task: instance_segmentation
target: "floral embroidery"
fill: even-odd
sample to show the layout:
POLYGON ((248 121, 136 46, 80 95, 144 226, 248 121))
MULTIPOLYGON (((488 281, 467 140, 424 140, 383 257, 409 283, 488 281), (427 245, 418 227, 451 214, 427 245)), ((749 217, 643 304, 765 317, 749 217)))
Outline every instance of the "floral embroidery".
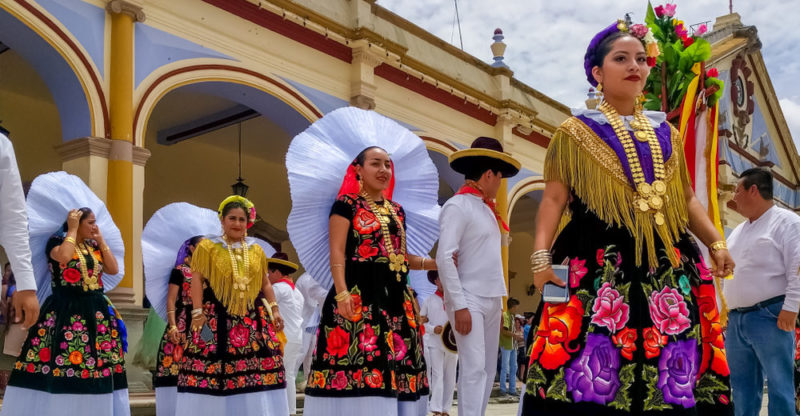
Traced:
POLYGON ((688 408, 695 406, 693 389, 696 381, 696 375, 698 370, 696 366, 697 358, 697 341, 692 339, 683 341, 675 341, 665 346, 662 352, 658 367, 659 374, 658 387, 662 392, 666 403, 678 405, 688 408))
POLYGON ((709 367, 716 373, 724 376, 728 376, 730 372, 727 361, 722 327, 719 321, 719 315, 716 303, 716 292, 714 286, 710 284, 704 284, 692 290, 696 297, 700 314, 700 319, 702 343, 702 355, 700 363, 700 368, 698 372, 698 379, 707 371, 709 367))
POLYGON ((364 239, 358 249, 358 253, 361 258, 360 260, 363 261, 369 259, 369 258, 378 254, 378 248, 373 245, 373 239, 364 239))
POLYGON ((645 354, 647 358, 653 358, 660 355, 662 347, 667 344, 668 340, 667 336, 663 335, 654 327, 650 327, 643 330, 645 354))
POLYGON ((583 305, 577 296, 573 296, 568 303, 553 305, 547 305, 543 313, 541 324, 537 332, 532 351, 531 362, 538 360, 544 369, 555 369, 561 366, 569 360, 570 356, 575 350, 568 350, 568 343, 576 339, 580 333, 583 310, 583 305))
POLYGON ((394 354, 394 360, 398 361, 402 360, 405 356, 407 351, 407 347, 402 337, 396 332, 392 331, 392 342, 394 354))
POLYGON ((415 312, 413 304, 411 300, 407 299, 404 302, 403 306, 405 313, 406 318, 408 323, 411 328, 417 328, 415 316, 415 312))
POLYGON ((326 349, 327 353, 334 357, 340 358, 346 355, 350 344, 350 334, 337 326, 328 332, 326 349))
POLYGON ((633 353, 636 349, 635 342, 637 338, 637 334, 636 330, 629 328, 624 328, 611 338, 612 340, 617 347, 621 349, 622 356, 629 360, 633 360, 633 353))
POLYGON ((650 315, 656 327, 663 333, 669 335, 677 335, 681 333, 691 326, 688 309, 682 295, 675 289, 669 287, 665 287, 659 292, 654 291, 650 296, 650 315))
POLYGON ((600 404, 606 404, 614 400, 616 393, 620 386, 619 371, 620 366, 619 353, 607 337, 597 334, 588 334, 585 348, 565 371, 567 390, 572 392, 574 402, 594 402, 600 404))
POLYGON ((362 299, 360 294, 355 293, 351 293, 351 297, 353 304, 353 315, 349 319, 354 322, 360 321, 363 316, 363 310, 364 308, 362 304, 362 299))
POLYGON ((611 283, 605 282, 598 292, 597 297, 593 305, 592 310, 594 313, 591 319, 591 323, 608 328, 611 334, 622 328, 627 324, 629 317, 629 306, 624 303, 624 298, 617 290, 612 287, 611 283))
POLYGON ((570 286, 573 288, 580 286, 580 280, 586 275, 588 271, 585 265, 586 262, 587 261, 575 258, 570 260, 569 276, 570 286))

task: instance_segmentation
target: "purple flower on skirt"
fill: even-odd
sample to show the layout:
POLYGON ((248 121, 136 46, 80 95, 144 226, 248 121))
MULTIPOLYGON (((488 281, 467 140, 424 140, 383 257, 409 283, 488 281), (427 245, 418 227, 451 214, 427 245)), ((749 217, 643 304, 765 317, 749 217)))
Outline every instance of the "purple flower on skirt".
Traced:
POLYGON ((698 368, 698 362, 697 340, 692 339, 683 341, 677 341, 670 343, 663 348, 659 362, 659 378, 657 386, 662 392, 666 403, 683 406, 685 409, 695 406, 694 389, 698 368))
POLYGON ((608 337, 597 334, 589 334, 584 349, 565 371, 567 389, 571 392, 575 402, 593 402, 604 405, 613 401, 620 386, 619 373, 620 363, 619 352, 608 337))

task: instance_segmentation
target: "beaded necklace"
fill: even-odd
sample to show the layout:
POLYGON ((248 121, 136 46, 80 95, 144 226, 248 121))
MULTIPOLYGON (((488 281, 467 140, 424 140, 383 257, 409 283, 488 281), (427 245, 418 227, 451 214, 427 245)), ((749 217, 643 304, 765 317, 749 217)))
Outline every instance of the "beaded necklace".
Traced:
POLYGON ((389 254, 389 265, 390 271, 396 272, 396 277, 398 282, 402 280, 401 273, 408 272, 406 253, 406 237, 404 228, 393 206, 389 203, 388 199, 384 198, 382 206, 379 207, 369 195, 362 190, 361 195, 366 201, 371 211, 379 221, 385 248, 389 254), (388 216, 392 217, 397 225, 401 245, 399 254, 395 253, 395 249, 392 242, 390 233, 388 216))
POLYGON ((646 116, 640 111, 635 111, 634 119, 630 124, 634 130, 634 136, 641 142, 648 142, 653 163, 655 180, 651 184, 647 184, 636 150, 635 145, 618 112, 611 105, 604 101, 598 108, 607 118, 624 149, 636 190, 638 194, 634 202, 635 208, 642 212, 650 212, 657 226, 665 225, 665 217, 661 211, 668 199, 665 195, 667 189, 665 180, 665 173, 662 150, 660 144, 653 128, 646 116))
POLYGON ((82 277, 82 283, 84 291, 92 290, 96 290, 100 288, 98 277, 98 274, 100 270, 100 264, 99 259, 95 256, 94 252, 87 247, 85 243, 80 243, 75 247, 75 251, 78 257, 80 270, 82 277), (89 276, 86 261, 86 255, 90 255, 93 261, 93 271, 92 276, 89 276))
POLYGON ((232 248, 232 244, 223 234, 223 239, 226 243, 227 248, 230 258, 232 269, 233 289, 239 291, 239 298, 242 299, 245 297, 245 293, 249 288, 250 277, 249 274, 249 259, 248 246, 245 239, 242 239, 241 248, 235 251, 241 250, 243 254, 234 254, 234 249, 232 248), (243 272, 240 275, 238 263, 239 260, 243 261, 243 272))

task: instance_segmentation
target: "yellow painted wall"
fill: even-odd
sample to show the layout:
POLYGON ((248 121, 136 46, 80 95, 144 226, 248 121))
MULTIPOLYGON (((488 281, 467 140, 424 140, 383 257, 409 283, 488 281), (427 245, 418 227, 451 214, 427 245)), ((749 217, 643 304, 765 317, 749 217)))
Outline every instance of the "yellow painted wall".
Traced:
POLYGON ((59 115, 49 89, 33 68, 19 54, 12 50, 0 54, 0 118, 3 127, 10 131, 10 137, 15 149, 21 176, 23 181, 30 181, 39 174, 61 169, 62 165, 61 160, 54 147, 61 144, 62 133, 59 115))

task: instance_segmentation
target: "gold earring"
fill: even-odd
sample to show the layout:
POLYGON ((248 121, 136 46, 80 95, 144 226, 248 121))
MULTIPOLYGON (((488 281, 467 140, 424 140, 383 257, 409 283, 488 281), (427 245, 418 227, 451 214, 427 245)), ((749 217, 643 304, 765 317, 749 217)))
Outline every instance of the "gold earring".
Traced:
POLYGON ((644 111, 643 110, 643 104, 646 100, 645 95, 641 93, 636 97, 635 111, 640 112, 644 111))
POLYGON ((602 82, 599 82, 596 87, 597 92, 602 92, 603 88, 602 82))

